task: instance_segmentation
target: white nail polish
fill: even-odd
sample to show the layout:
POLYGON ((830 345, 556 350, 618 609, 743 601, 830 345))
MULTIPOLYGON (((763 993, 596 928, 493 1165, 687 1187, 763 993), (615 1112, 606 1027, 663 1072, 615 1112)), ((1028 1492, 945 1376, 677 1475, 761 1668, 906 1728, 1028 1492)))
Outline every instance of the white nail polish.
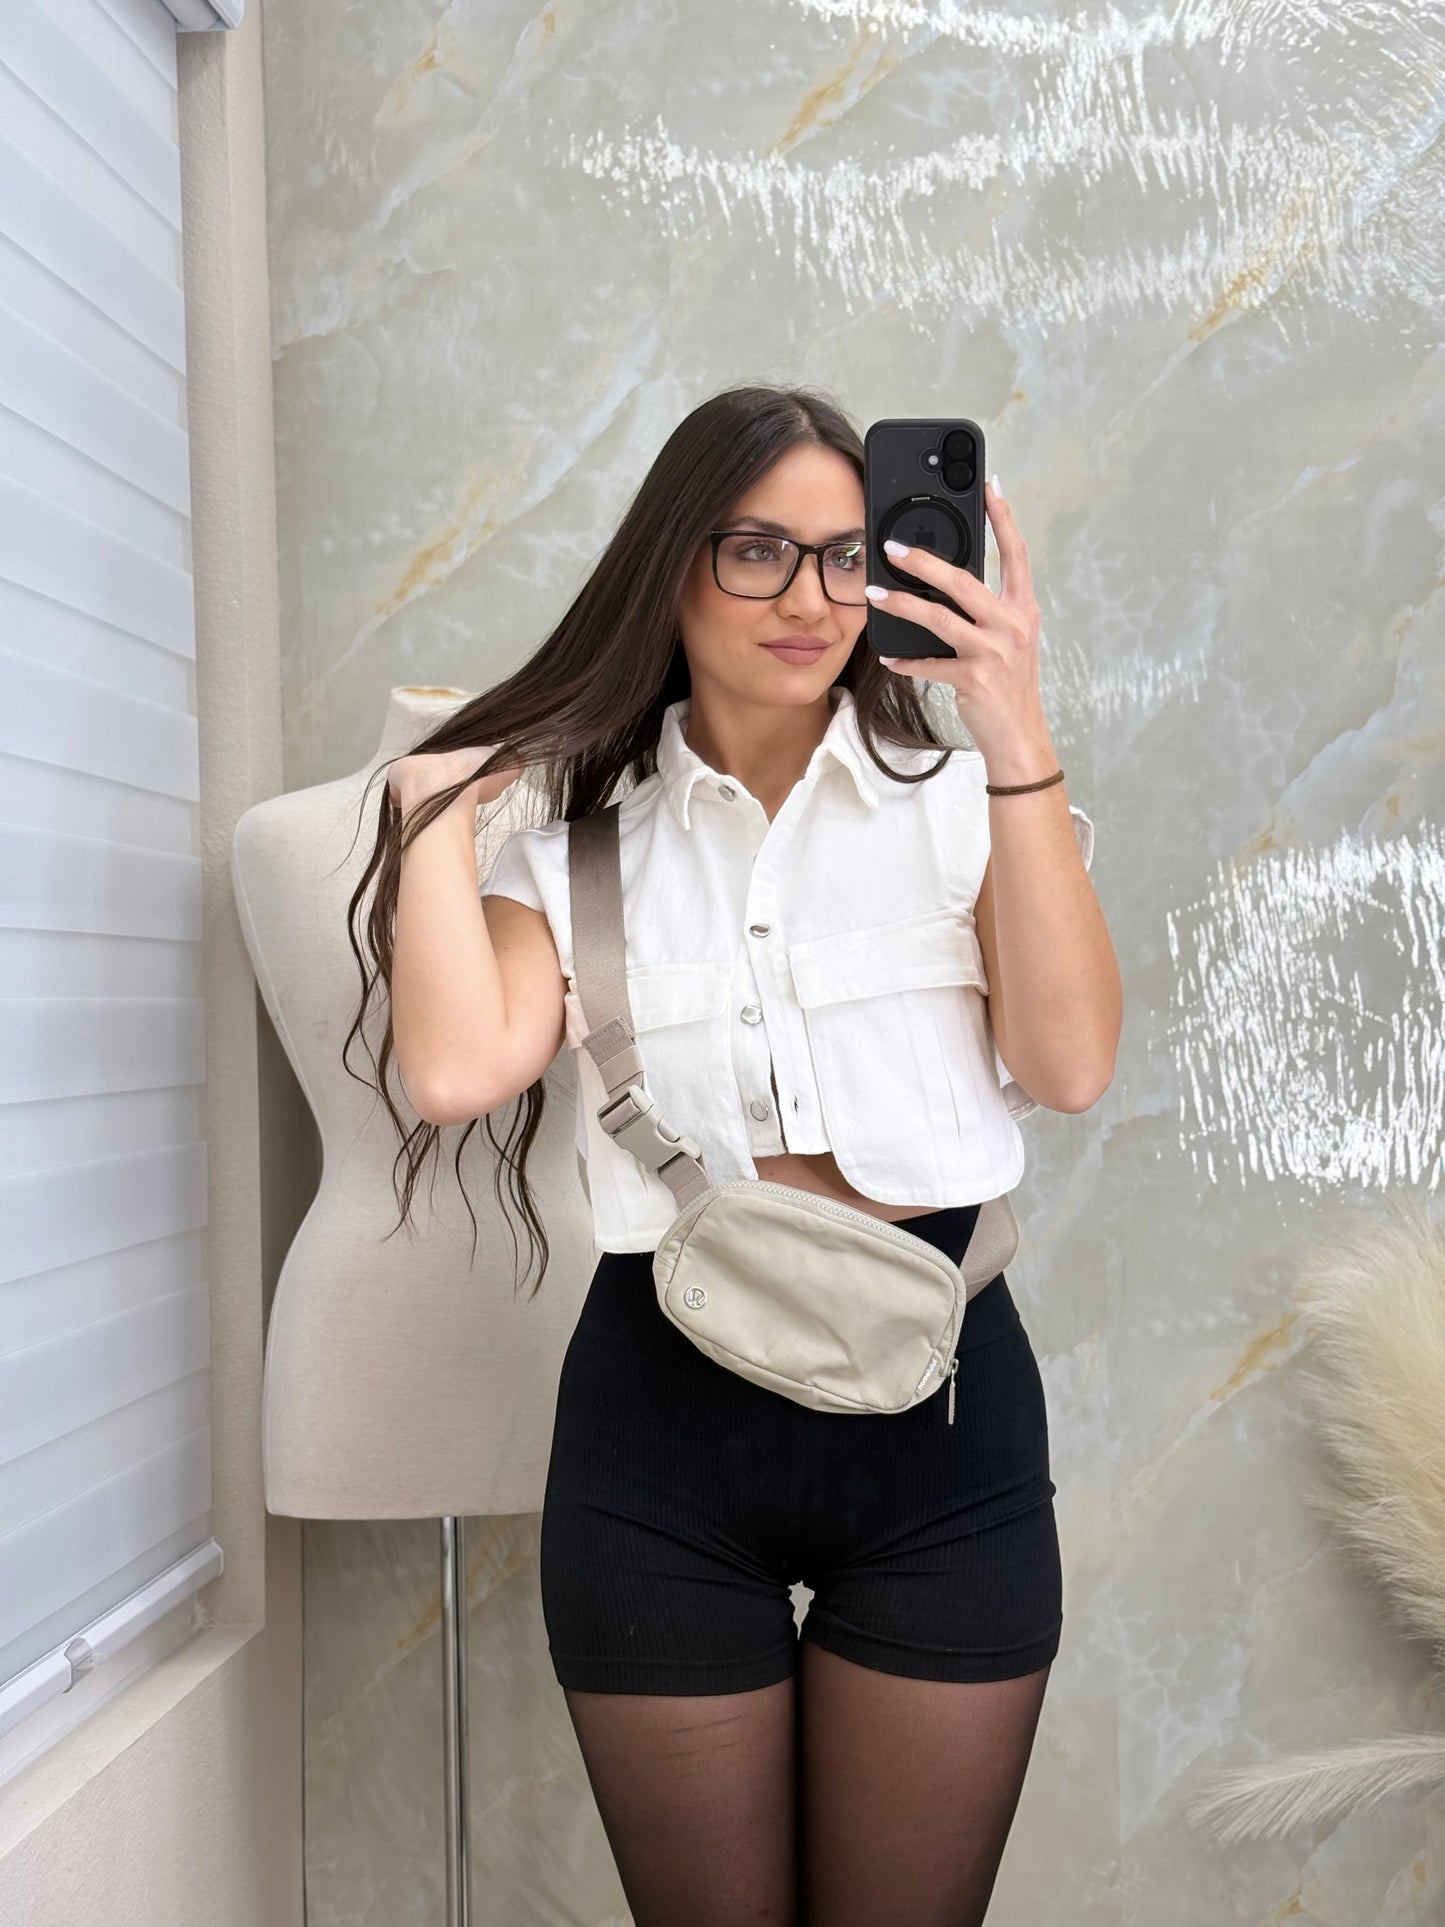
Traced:
POLYGON ((873 584, 866 584, 865 589, 865 595, 871 600, 875 602, 887 599, 889 592, 886 588, 873 584))
POLYGON ((996 471, 991 477, 991 485, 996 498, 1002 499, 1002 491, 996 471))
POLYGON ((896 557, 903 557, 909 554, 909 547, 891 538, 886 540, 883 545, 886 552, 896 557))

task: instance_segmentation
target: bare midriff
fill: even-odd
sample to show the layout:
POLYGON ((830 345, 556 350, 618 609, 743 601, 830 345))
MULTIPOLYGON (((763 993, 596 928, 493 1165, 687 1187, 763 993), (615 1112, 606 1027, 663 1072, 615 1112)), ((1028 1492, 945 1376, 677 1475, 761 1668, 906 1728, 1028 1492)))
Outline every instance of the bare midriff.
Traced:
POLYGON ((870 1213, 888 1222, 896 1222, 934 1210, 934 1206, 889 1204, 866 1197, 844 1178, 831 1151, 817 1154, 783 1153, 754 1159, 758 1178, 810 1191, 870 1213))

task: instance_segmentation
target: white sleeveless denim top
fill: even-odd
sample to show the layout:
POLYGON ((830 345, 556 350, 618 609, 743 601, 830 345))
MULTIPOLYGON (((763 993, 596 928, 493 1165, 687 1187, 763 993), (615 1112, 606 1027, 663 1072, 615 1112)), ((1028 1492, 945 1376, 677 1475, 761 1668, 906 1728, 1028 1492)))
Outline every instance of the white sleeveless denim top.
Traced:
MULTIPOLYGON (((687 698, 664 710, 655 771, 620 800, 619 825, 628 989, 648 1089, 668 1122, 696 1139, 713 1183, 756 1177, 755 1156, 831 1151, 844 1177, 869 1199, 933 1208, 983 1201, 1012 1190, 1026 1165, 1019 1120, 1039 1107, 1009 1075, 994 1045, 973 907, 990 851, 985 761, 978 750, 955 748, 940 774, 915 784, 892 783, 870 760, 858 730, 852 692, 835 684, 829 727, 773 821, 739 779, 718 774, 685 741, 687 698)), ((509 896, 546 913, 566 978, 566 1034, 578 1071, 577 1155, 600 1251, 652 1251, 662 1242, 677 1210, 667 1186, 603 1132, 595 1116, 607 1093, 582 1039, 589 1027, 576 993, 567 871, 567 823, 516 829, 502 843, 481 892, 509 896)), ((880 744, 880 756, 896 770, 929 769, 942 751, 880 744)), ((1091 818, 1070 806, 1082 859, 1091 864, 1094 836, 1091 818)))

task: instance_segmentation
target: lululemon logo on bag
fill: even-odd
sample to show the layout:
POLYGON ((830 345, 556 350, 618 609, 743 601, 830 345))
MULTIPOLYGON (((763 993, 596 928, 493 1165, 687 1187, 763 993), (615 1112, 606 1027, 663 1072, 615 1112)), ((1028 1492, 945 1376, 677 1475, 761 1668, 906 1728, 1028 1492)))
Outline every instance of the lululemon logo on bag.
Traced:
POLYGON ((698 1286, 694 1286, 687 1289, 683 1295, 683 1302, 690 1309, 701 1309, 707 1303, 707 1295, 706 1290, 698 1286))

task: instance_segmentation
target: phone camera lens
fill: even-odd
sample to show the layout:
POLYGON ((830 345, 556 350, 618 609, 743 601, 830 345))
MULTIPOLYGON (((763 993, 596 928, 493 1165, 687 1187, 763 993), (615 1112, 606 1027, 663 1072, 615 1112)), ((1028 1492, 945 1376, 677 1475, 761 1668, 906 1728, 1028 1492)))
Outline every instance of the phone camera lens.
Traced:
POLYGON ((942 443, 943 466, 940 473, 945 486, 952 491, 962 492, 971 489, 977 481, 977 444, 975 436, 967 430, 955 429, 944 435, 942 443))

